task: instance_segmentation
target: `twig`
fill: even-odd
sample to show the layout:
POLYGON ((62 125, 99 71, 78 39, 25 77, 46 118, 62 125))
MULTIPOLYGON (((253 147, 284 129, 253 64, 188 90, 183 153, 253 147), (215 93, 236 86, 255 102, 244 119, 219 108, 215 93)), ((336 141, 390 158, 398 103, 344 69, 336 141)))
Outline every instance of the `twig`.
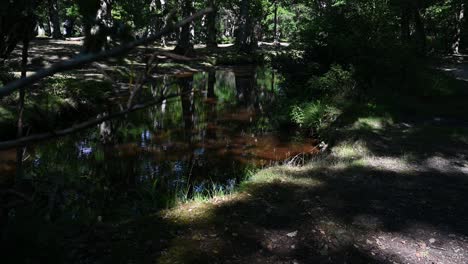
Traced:
POLYGON ((136 85, 136 88, 132 90, 129 98, 127 104, 127 108, 129 109, 133 106, 134 102, 133 102, 135 97, 139 93, 143 86, 147 83, 149 78, 148 77, 156 66, 155 60, 158 53, 154 53, 146 62, 146 68, 144 72, 140 82, 136 85))

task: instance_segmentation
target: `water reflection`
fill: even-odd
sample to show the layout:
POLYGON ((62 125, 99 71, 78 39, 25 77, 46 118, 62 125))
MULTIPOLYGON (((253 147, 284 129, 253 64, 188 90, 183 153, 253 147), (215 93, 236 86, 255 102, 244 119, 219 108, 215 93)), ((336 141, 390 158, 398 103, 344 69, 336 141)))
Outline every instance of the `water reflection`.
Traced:
MULTIPOLYGON (((50 200, 50 186, 56 186, 55 215, 75 220, 92 219, 99 216, 105 219, 117 219, 136 214, 140 214, 166 206, 171 197, 178 194, 189 196, 215 188, 229 190, 245 176, 247 170, 281 161, 301 153, 312 153, 316 151, 313 140, 294 141, 287 135, 275 133, 272 126, 272 117, 267 110, 273 106, 275 94, 279 89, 273 73, 269 69, 251 67, 193 74, 189 73, 173 77, 165 77, 142 91, 142 95, 150 97, 159 94, 160 89, 182 92, 180 97, 167 100, 163 104, 133 113, 124 118, 111 120, 95 128, 54 141, 44 142, 28 149, 33 161, 25 164, 25 174, 32 179, 38 199, 50 200)), ((0 174, 14 170, 5 154, 0 153, 0 174)))

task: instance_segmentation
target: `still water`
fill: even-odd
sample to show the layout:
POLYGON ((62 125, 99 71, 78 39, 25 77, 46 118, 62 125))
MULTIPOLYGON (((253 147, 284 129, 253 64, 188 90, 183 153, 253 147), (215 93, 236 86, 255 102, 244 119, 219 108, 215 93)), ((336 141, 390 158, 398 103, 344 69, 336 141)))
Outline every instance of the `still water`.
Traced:
MULTIPOLYGON (((25 175, 33 182, 35 199, 47 208, 49 216, 69 220, 87 221, 117 219, 143 214, 168 206, 178 199, 186 199, 194 196, 229 192, 253 170, 287 160, 303 153, 316 153, 315 142, 310 139, 298 139, 287 133, 275 132, 274 118, 275 100, 281 89, 277 76, 269 69, 254 66, 197 73, 190 73, 162 77, 154 86, 143 89, 142 98, 154 96, 161 90, 179 92, 183 95, 165 101, 161 104, 130 114, 124 118, 116 119, 79 133, 54 140, 40 143, 28 148, 26 156, 25 175)), ((4 177, 15 173, 14 151, 0 152, 0 174, 4 177)), ((125 102, 127 98, 118 96, 113 100, 125 102)))

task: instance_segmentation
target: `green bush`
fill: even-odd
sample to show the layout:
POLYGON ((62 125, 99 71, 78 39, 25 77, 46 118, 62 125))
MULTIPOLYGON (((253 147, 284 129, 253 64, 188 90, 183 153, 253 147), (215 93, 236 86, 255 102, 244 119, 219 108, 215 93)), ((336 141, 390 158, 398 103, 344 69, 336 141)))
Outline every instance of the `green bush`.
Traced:
POLYGON ((290 121, 302 128, 310 130, 314 132, 320 132, 330 126, 340 115, 342 110, 352 99, 355 94, 356 83, 353 69, 347 70, 339 65, 332 65, 329 71, 320 76, 314 76, 309 79, 306 87, 301 89, 303 96, 296 98, 289 112, 290 121))
POLYGON ((342 66, 338 65, 332 65, 329 71, 322 76, 317 77, 317 76, 312 77, 309 81, 309 86, 322 92, 323 96, 336 98, 337 96, 341 97, 352 94, 356 86, 356 82, 354 79, 354 70, 345 70, 342 66))
POLYGON ((304 103, 300 105, 296 105, 291 108, 291 120, 296 124, 303 128, 310 129, 316 132, 320 132, 321 130, 325 129, 332 123, 337 119, 341 112, 338 108, 330 104, 325 103, 321 101, 314 101, 316 102, 304 103))

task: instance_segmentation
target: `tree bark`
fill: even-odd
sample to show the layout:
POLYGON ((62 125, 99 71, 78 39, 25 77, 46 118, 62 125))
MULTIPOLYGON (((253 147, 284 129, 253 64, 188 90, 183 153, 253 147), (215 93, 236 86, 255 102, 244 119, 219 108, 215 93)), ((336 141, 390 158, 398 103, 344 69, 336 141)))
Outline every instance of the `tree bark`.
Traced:
POLYGON ((109 48, 107 38, 109 34, 110 28, 113 26, 112 9, 113 0, 100 0, 97 9, 91 10, 86 11, 90 13, 84 14, 85 18, 84 26, 85 38, 83 48, 84 53, 95 53, 101 51, 105 48, 109 48))
POLYGON ((63 38, 62 37, 60 22, 58 4, 58 0, 48 0, 48 8, 50 20, 52 24, 52 38, 57 39, 63 38))
POLYGON ((240 7, 240 15, 237 28, 235 44, 239 50, 246 52, 251 51, 251 34, 253 30, 252 21, 249 14, 250 4, 250 0, 242 0, 240 7))
POLYGON ((415 22, 415 32, 417 39, 418 46, 418 50, 421 55, 425 55, 426 53, 426 35, 424 26, 421 15, 420 16, 419 8, 414 8, 413 10, 415 22))
POLYGON ((461 41, 462 30, 462 26, 464 19, 465 13, 465 7, 464 3, 461 3, 457 11, 456 16, 456 30, 453 43, 452 46, 452 52, 455 54, 459 54, 459 50, 461 41))
MULTIPOLYGON (((17 138, 23 137, 23 124, 25 97, 25 87, 22 87, 19 91, 18 113, 17 128, 17 138)), ((29 32, 24 32, 23 41, 22 55, 21 72, 21 78, 26 78, 27 74, 28 53, 29 47, 29 32)), ((18 146, 17 151, 16 177, 16 181, 21 181, 23 178, 23 153, 24 149, 18 146)))
POLYGON ((206 43, 208 48, 214 48, 218 47, 217 42, 217 31, 216 22, 218 11, 217 7, 216 6, 215 0, 210 0, 209 3, 212 8, 213 6, 213 12, 209 13, 207 16, 207 43, 206 43))
POLYGON ((274 43, 275 45, 279 45, 278 22, 278 0, 275 0, 274 5, 274 43))
MULTIPOLYGON (((187 56, 193 55, 194 51, 193 40, 193 33, 192 35, 193 29, 193 23, 189 23, 182 26, 180 34, 178 43, 175 49, 174 50, 175 53, 187 56)), ((182 10, 183 14, 184 17, 188 17, 192 15, 194 10, 193 4, 193 0, 183 0, 183 6, 182 10)))
POLYGON ((403 4, 402 8, 401 21, 401 40, 403 43, 404 44, 408 44, 410 41, 410 9, 408 5, 409 4, 403 4))

